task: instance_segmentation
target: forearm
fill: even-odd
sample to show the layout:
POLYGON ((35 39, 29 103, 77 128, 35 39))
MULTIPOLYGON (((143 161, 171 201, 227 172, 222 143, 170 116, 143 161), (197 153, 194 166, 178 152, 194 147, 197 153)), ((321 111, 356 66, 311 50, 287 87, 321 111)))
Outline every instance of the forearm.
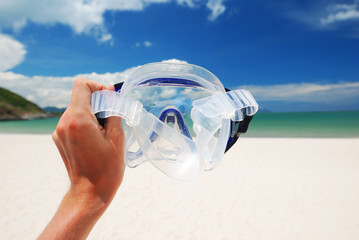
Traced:
POLYGON ((101 198, 95 196, 91 194, 78 194, 70 189, 63 199, 57 212, 53 218, 44 231, 38 239, 40 240, 47 239, 59 239, 57 240, 66 239, 86 239, 93 227, 97 221, 105 211, 109 204, 110 203, 104 203, 101 198))

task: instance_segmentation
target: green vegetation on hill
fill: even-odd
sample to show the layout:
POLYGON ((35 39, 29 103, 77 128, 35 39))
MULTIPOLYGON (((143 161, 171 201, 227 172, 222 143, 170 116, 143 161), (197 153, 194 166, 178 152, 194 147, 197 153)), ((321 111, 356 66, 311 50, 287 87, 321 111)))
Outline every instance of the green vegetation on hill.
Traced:
POLYGON ((8 90, 0 87, 0 120, 21 120, 25 119, 44 118, 48 117, 48 115, 45 111, 35 104, 27 100, 19 95, 8 90))

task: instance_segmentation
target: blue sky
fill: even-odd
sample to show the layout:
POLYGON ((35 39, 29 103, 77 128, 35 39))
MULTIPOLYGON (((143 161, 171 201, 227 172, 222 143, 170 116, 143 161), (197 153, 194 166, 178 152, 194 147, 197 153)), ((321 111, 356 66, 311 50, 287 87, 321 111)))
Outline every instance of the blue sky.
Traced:
POLYGON ((176 59, 205 67, 216 75, 227 88, 246 87, 252 92, 262 107, 275 111, 318 111, 359 109, 359 0, 345 1, 278 1, 254 0, 250 1, 230 0, 176 0, 62 1, 41 1, 9 0, 0 2, 0 86, 6 87, 43 106, 49 105, 64 106, 68 105, 73 79, 80 75, 106 83, 110 83, 126 79, 134 67, 147 63, 172 59, 176 59))

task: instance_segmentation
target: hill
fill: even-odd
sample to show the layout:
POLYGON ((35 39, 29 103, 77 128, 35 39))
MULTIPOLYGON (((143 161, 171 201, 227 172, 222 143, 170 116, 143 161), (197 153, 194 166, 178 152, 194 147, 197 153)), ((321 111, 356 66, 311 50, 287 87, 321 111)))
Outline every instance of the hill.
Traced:
POLYGON ((65 111, 67 109, 65 108, 59 108, 51 106, 46 107, 42 108, 47 112, 52 113, 60 113, 65 111))
POLYGON ((49 116, 45 111, 35 104, 27 100, 19 95, 8 90, 0 87, 0 120, 23 120, 39 118, 45 118, 49 116))

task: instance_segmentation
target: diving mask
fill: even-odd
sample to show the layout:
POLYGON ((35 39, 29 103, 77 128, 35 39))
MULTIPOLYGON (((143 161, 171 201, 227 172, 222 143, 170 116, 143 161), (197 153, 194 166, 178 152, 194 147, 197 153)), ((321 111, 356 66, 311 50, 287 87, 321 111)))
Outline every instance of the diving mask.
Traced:
POLYGON ((138 68, 126 82, 115 85, 116 91, 98 91, 93 93, 91 103, 93 112, 99 120, 112 116, 119 116, 123 118, 123 126, 125 133, 125 161, 127 166, 135 167, 146 161, 150 162, 161 171, 174 179, 182 181, 195 181, 203 170, 210 170, 219 164, 224 154, 236 141, 240 134, 246 132, 249 122, 258 109, 258 105, 252 95, 246 90, 242 89, 231 91, 225 89, 217 77, 205 69, 191 64, 165 63, 151 63, 138 68))

